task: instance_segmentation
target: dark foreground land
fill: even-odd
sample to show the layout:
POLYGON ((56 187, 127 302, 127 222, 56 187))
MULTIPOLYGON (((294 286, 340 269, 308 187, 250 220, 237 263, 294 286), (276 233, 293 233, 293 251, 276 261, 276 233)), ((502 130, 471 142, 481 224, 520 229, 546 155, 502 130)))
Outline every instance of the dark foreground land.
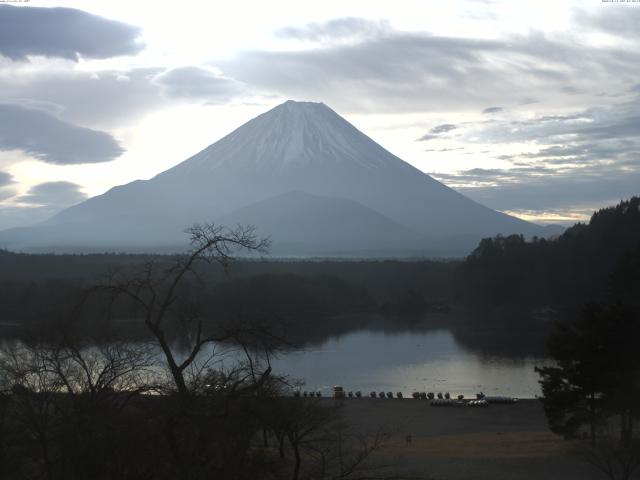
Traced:
MULTIPOLYGON (((438 480, 477 479, 505 480, 554 479, 592 479, 605 478, 597 470, 581 458, 582 441, 566 441, 549 431, 541 404, 538 400, 523 400, 513 405, 494 405, 484 408, 458 407, 431 407, 427 401, 408 399, 400 400, 370 399, 344 399, 341 414, 356 432, 372 436, 378 429, 390 434, 383 448, 376 452, 376 462, 395 463, 398 474, 438 480), (412 437, 407 443, 407 435, 412 437)), ((335 400, 324 400, 328 403, 335 400)))

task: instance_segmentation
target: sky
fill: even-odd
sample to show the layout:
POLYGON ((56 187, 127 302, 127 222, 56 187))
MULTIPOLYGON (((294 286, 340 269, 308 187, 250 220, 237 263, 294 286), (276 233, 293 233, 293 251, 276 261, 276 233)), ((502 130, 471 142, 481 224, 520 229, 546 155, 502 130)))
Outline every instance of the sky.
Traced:
POLYGON ((147 179, 183 161, 257 115, 287 100, 322 101, 388 150, 428 174, 484 205, 539 223, 569 224, 587 219, 593 211, 640 192, 640 2, 535 0, 393 1, 301 1, 163 2, 141 0, 23 1, 0 1, 0 229, 32 224, 82 200, 137 179, 147 179))

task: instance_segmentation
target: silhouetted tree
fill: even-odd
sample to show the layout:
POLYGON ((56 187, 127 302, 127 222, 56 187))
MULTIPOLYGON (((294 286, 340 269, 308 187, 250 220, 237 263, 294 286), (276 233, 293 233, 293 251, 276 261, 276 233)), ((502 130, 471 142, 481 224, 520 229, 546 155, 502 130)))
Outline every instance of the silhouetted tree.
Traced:
POLYGON ((552 431, 571 436, 583 423, 589 426, 592 445, 596 442, 597 427, 613 415, 620 416, 620 443, 629 446, 633 437, 634 420, 640 415, 637 399, 640 392, 640 361, 638 357, 636 347, 640 338, 640 323, 635 314, 619 305, 605 306, 589 303, 584 309, 583 314, 573 322, 560 324, 549 340, 549 353, 558 365, 536 369, 542 377, 543 403, 552 431))
MULTIPOLYGON (((188 230, 192 248, 185 257, 178 257, 174 264, 159 269, 154 262, 147 263, 142 270, 134 274, 114 275, 101 289, 110 291, 114 297, 123 296, 132 301, 146 327, 152 334, 162 351, 176 390, 183 399, 189 397, 198 379, 189 378, 189 374, 200 373, 206 369, 206 365, 198 365, 199 356, 208 345, 240 340, 240 337, 248 337, 255 333, 250 325, 239 325, 207 331, 198 301, 189 301, 192 293, 184 288, 188 280, 199 280, 198 267, 202 264, 217 264, 226 270, 231 262, 233 253, 239 250, 266 252, 269 245, 269 239, 259 239, 255 234, 253 227, 238 227, 232 230, 211 224, 196 225, 188 230), (183 343, 179 345, 180 355, 176 351, 169 335, 171 331, 180 331, 183 343)), ((269 366, 263 375, 267 376, 271 370, 269 366)))

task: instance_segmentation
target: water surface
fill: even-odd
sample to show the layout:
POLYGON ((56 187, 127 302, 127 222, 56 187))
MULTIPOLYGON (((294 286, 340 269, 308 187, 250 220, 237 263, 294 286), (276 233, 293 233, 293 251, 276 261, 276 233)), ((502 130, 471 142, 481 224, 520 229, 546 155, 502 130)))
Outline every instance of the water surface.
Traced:
POLYGON ((348 391, 362 391, 366 396, 371 391, 400 391, 409 396, 413 391, 447 392, 469 396, 481 391, 488 395, 508 395, 523 398, 532 398, 540 394, 537 375, 534 370, 534 366, 548 363, 544 359, 531 357, 513 358, 475 353, 463 348, 448 330, 435 330, 423 332, 386 332, 362 330, 330 339, 321 345, 283 355, 273 362, 275 372, 306 380, 302 390, 321 390, 324 395, 330 395, 333 385, 341 385, 348 391))

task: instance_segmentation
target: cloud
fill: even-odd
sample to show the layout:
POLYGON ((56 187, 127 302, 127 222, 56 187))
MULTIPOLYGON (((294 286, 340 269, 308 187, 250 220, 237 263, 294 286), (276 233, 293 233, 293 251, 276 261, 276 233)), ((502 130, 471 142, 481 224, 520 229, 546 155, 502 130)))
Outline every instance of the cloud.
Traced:
POLYGON ((107 70, 96 72, 90 72, 70 69, 48 64, 42 65, 38 64, 28 69, 20 69, 10 67, 0 68, 0 101, 4 103, 10 102, 15 103, 18 98, 20 103, 33 102, 50 106, 52 112, 68 122, 98 128, 121 127, 150 112, 167 106, 169 100, 163 96, 161 87, 152 81, 164 69, 158 68, 137 68, 126 71, 118 70, 107 70))
POLYGON ((595 161, 614 160, 624 157, 632 156, 636 158, 640 155, 640 146, 632 142, 614 143, 603 144, 583 143, 574 143, 555 145, 543 148, 537 152, 520 154, 515 158, 538 159, 542 159, 551 164, 579 163, 583 164, 595 161))
POLYGON ((565 175, 557 174, 542 176, 537 179, 530 177, 525 181, 491 187, 491 186, 474 188, 470 187, 457 188, 464 194, 486 205, 499 210, 524 209, 536 210, 545 209, 569 209, 577 205, 593 205, 594 207, 614 203, 639 193, 638 188, 640 184, 640 172, 636 171, 627 172, 623 171, 602 171, 579 174, 569 174, 565 175))
POLYGON ((424 135, 417 139, 417 141, 427 141, 439 138, 441 134, 446 133, 459 127, 457 125, 449 124, 442 124, 434 127, 430 129, 429 133, 424 135))
POLYGON ((526 143, 526 151, 500 155, 496 157, 509 165, 504 168, 476 168, 450 173, 432 173, 435 177, 454 187, 466 195, 493 208, 512 211, 551 211, 595 208, 640 193, 640 94, 636 97, 603 107, 591 108, 559 115, 541 115, 526 120, 483 122, 466 126, 480 143, 487 144, 516 146, 526 143))
POLYGON ((26 108, 19 105, 0 103, 0 150, 20 150, 44 162, 61 165, 72 164, 109 162, 125 152, 110 134, 76 126, 60 120, 54 116, 42 110, 26 108))
POLYGON ((4 187, 13 183, 13 179, 11 175, 5 172, 0 171, 0 187, 4 187))
POLYGON ((591 30, 598 30, 604 33, 625 38, 636 37, 640 37, 640 30, 637 28, 640 23, 640 11, 636 5, 612 5, 611 8, 601 9, 597 14, 589 13, 583 10, 576 11, 574 17, 578 24, 584 28, 591 30))
POLYGON ((504 110, 503 107, 493 106, 495 107, 488 107, 484 109, 483 109, 482 113, 485 114, 490 114, 502 112, 504 110))
POLYGON ((189 66, 169 70, 157 76, 155 80, 158 84, 165 88, 165 92, 170 96, 174 97, 205 100, 209 103, 220 104, 226 103, 243 91, 240 83, 222 76, 210 70, 195 66, 189 66))
POLYGON ((76 61, 81 57, 103 59, 116 56, 137 54, 143 47, 139 39, 141 31, 138 27, 100 17, 80 10, 64 8, 19 7, 8 5, 0 5, 0 54, 15 60, 24 60, 29 56, 59 57, 76 61))
POLYGON ((502 160, 524 163, 535 161, 550 165, 574 164, 576 167, 594 164, 620 165, 631 162, 640 162, 640 94, 631 99, 604 107, 592 108, 562 115, 540 116, 525 120, 496 122, 482 125, 473 132, 481 142, 495 144, 516 144, 524 142, 538 146, 538 150, 500 156, 502 160))
MULTIPOLYGON (((321 100, 344 112, 405 112, 481 110, 488 105, 522 104, 525 91, 529 102, 533 99, 552 105, 575 106, 584 105, 585 96, 602 90, 604 84, 609 91, 628 91, 634 78, 640 77, 640 51, 616 44, 597 48, 577 42, 566 36, 548 36, 535 32, 524 35, 513 35, 500 39, 448 37, 419 32, 403 32, 389 28, 384 31, 371 30, 371 34, 354 43, 328 42, 303 49, 246 51, 218 65, 228 75, 268 94, 321 100)), ((334 29, 327 23, 303 30, 311 37, 329 36, 334 29)), ((337 28, 336 39, 340 40, 342 33, 337 28)))
POLYGON ((18 104, 47 111, 68 122, 98 129, 121 128, 128 125, 134 125, 141 117, 155 111, 170 107, 183 100, 197 100, 209 104, 224 104, 247 92, 243 84, 215 73, 210 69, 192 66, 166 70, 158 67, 136 68, 129 70, 104 70, 93 72, 79 70, 61 69, 54 65, 41 65, 34 69, 0 68, 0 102, 18 104))
POLYGON ((435 134, 439 134, 448 132, 457 128, 457 126, 452 124, 442 124, 435 127, 433 127, 430 131, 430 133, 435 134))
POLYGON ((426 149, 423 151, 428 152, 446 152, 460 150, 464 150, 465 147, 457 147, 453 148, 449 148, 431 149, 426 149))
MULTIPOLYGON (((12 197, 15 196, 15 191, 12 189, 4 187, 0 187, 0 201, 2 201, 12 197)), ((0 208, 1 211, 3 209, 1 208, 0 208)), ((2 225, 1 222, 0 225, 2 225)))
MULTIPOLYGON (((66 181, 44 182, 33 186, 23 195, 15 196, 15 191, 7 192, 6 198, 14 197, 0 207, 0 229, 4 229, 25 226, 47 220, 64 208, 74 205, 86 199, 87 195, 80 190, 80 185, 66 181)), ((0 187, 0 200, 2 200, 3 190, 7 190, 0 187)))
POLYGON ((13 177, 9 174, 5 172, 0 171, 0 202, 15 195, 15 191, 12 187, 14 183, 13 177))
POLYGON ((601 166, 595 166, 577 170, 557 170, 544 167, 524 167, 513 169, 471 169, 451 174, 432 173, 431 175, 448 184, 463 183, 455 189, 475 200, 497 210, 570 210, 576 207, 588 205, 592 208, 616 202, 639 193, 638 188, 640 184, 640 166, 633 168, 625 168, 601 166))
POLYGON ((30 188, 27 193, 17 198, 17 202, 27 204, 54 207, 64 207, 76 204, 87 198, 87 195, 81 191, 79 185, 71 182, 63 181, 57 181, 55 182, 47 182, 36 185, 30 188))
POLYGON ((351 40, 358 39, 360 40, 378 36, 391 30, 389 22, 382 20, 377 21, 354 17, 345 17, 331 20, 324 23, 310 23, 302 27, 287 27, 276 31, 277 35, 284 38, 323 43, 340 41, 347 39, 351 40))
POLYGON ((454 184, 460 186, 457 188, 475 188, 479 186, 498 186, 510 183, 524 182, 535 176, 543 174, 555 174, 556 170, 541 166, 523 166, 512 168, 475 168, 459 171, 452 173, 441 173, 435 172, 430 174, 450 184, 454 184))
POLYGON ((427 141, 435 139, 440 137, 437 135, 429 134, 425 134, 418 138, 416 141, 427 141))

